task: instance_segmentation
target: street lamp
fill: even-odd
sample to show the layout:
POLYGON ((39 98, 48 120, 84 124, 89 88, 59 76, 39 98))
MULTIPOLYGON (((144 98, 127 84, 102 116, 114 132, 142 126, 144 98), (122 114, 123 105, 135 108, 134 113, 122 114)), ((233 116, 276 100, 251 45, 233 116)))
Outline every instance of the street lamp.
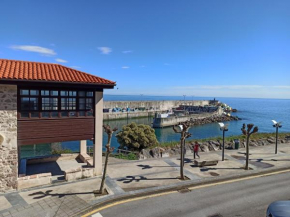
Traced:
POLYGON ((224 143, 225 137, 225 131, 228 131, 228 125, 226 125, 223 123, 218 123, 220 127, 220 130, 223 131, 223 144, 222 157, 222 161, 224 161, 224 151, 225 147, 224 143))
POLYGON ((278 129, 282 127, 281 123, 283 122, 278 122, 274 120, 272 120, 273 124, 273 127, 276 128, 276 141, 275 154, 277 154, 277 150, 278 140, 278 129))

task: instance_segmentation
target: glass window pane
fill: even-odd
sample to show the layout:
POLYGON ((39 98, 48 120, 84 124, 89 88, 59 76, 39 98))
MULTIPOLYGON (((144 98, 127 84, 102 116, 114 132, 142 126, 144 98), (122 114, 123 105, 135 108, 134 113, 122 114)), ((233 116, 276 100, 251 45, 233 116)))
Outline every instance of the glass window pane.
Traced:
POLYGON ((42 113, 42 118, 49 118, 50 117, 49 112, 42 112, 41 115, 42 113))
POLYGON ((31 112, 31 118, 39 118, 39 112, 31 112))
POLYGON ((38 98, 30 98, 30 110, 38 110, 38 98))
POLYGON ((85 110, 85 98, 79 98, 79 110, 85 110))
POLYGON ((91 110, 89 111, 87 111, 87 116, 93 116, 93 111, 91 110))
POLYGON ((86 98, 86 108, 87 110, 92 109, 92 105, 93 107, 92 103, 93 104, 92 102, 92 98, 86 98))
POLYGON ((69 96, 76 96, 76 91, 69 91, 69 96))
POLYGON ((21 100, 21 110, 29 110, 29 97, 22 97, 21 100))
POLYGON ((30 90, 30 95, 35 96, 39 95, 39 91, 37 90, 30 90))
POLYGON ((68 112, 66 110, 65 112, 61 112, 61 117, 68 117, 68 112))
POLYGON ((85 91, 78 91, 78 95, 82 97, 86 96, 85 95, 85 91))
POLYGON ((21 118, 28 118, 29 117, 29 113, 27 112, 21 112, 20 115, 21 113, 21 118))
POLYGON ((92 91, 88 91, 87 94, 88 97, 93 97, 93 92, 92 91))
POLYGON ((69 112, 69 116, 72 117, 76 117, 77 115, 77 113, 75 112, 69 112))
POLYGON ((29 90, 20 90, 20 95, 29 95, 29 90))
POLYGON ((51 112, 51 117, 56 118, 58 117, 58 112, 51 112))
POLYGON ((80 111, 79 114, 79 116, 85 116, 85 111, 80 111))
POLYGON ((58 91, 50 91, 50 95, 53 96, 58 96, 58 91))
POLYGON ((68 91, 61 91, 60 94, 62 96, 68 96, 68 91))
POLYGON ((47 90, 41 90, 41 95, 44 96, 49 96, 49 91, 47 90))

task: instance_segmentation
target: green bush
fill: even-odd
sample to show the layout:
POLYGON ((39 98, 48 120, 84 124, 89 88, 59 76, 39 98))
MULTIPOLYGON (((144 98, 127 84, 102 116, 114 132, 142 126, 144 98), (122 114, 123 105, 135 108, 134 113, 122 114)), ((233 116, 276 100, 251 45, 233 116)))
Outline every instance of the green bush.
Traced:
POLYGON ((118 142, 120 145, 120 149, 126 149, 132 151, 140 151, 143 149, 156 146, 158 143, 155 133, 154 129, 148 125, 140 124, 133 123, 123 126, 122 130, 116 135, 118 142))

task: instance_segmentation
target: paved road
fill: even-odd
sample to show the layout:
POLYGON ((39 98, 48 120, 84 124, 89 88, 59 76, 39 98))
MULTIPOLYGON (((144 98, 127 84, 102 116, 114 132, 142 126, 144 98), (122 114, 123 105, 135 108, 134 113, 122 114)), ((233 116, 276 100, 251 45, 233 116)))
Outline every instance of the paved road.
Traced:
POLYGON ((150 198, 132 202, 115 206, 102 211, 92 216, 114 217, 166 217, 170 216, 187 217, 207 217, 219 214, 223 217, 256 217, 265 216, 266 208, 272 201, 279 200, 290 200, 290 172, 282 174, 257 178, 225 184, 192 190, 190 193, 175 193, 158 197, 150 198))

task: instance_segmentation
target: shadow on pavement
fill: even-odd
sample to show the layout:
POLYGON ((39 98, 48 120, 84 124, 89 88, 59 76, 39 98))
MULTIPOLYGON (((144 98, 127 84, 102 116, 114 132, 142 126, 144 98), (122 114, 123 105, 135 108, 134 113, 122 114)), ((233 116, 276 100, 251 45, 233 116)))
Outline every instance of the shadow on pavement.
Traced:
POLYGON ((65 196, 72 195, 78 195, 89 194, 93 194, 92 190, 91 192, 87 192, 71 193, 53 193, 52 194, 53 190, 49 190, 45 191, 41 191, 35 192, 31 194, 28 195, 31 196, 37 196, 32 199, 39 199, 43 198, 48 197, 48 196, 61 198, 65 196))
POLYGON ((122 182, 126 184, 136 181, 135 182, 143 181, 156 180, 168 180, 179 179, 177 178, 147 178, 143 176, 127 176, 124 178, 119 179, 116 181, 122 182))

